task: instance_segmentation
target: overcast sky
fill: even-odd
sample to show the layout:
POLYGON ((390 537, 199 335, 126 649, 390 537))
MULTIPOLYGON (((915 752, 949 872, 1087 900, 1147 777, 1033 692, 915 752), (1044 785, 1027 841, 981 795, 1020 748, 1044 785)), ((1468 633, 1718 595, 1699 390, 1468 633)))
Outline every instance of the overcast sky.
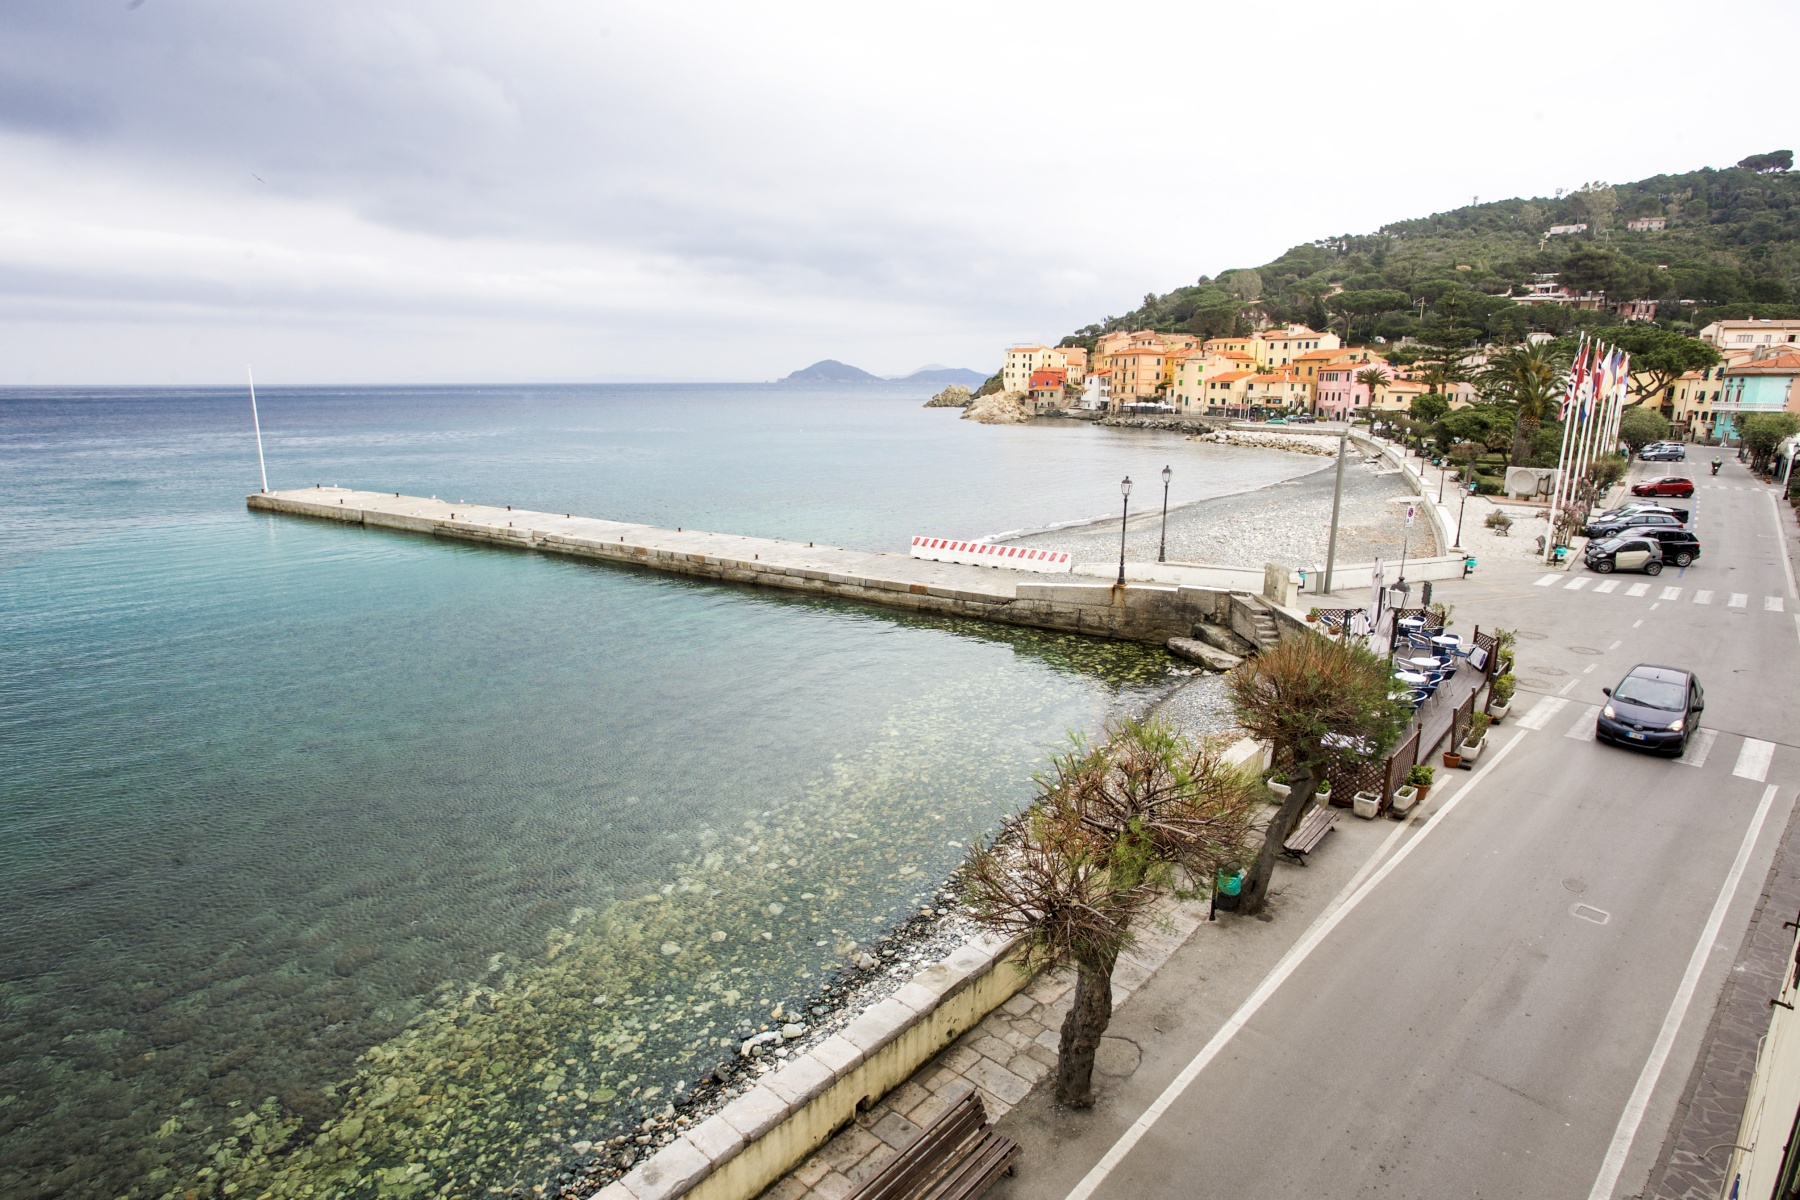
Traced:
POLYGON ((825 356, 890 375, 935 362, 994 370, 1006 342, 1055 337, 1199 276, 1268 260, 1292 244, 1487 199, 1730 162, 1796 143, 1789 63, 1751 32, 1786 27, 1791 5, 1747 2, 1722 19, 1688 4, 1007 4, 614 3, 609 0, 431 0, 8 0, 0 9, 0 383, 235 383, 248 361, 268 383, 773 378, 825 356))

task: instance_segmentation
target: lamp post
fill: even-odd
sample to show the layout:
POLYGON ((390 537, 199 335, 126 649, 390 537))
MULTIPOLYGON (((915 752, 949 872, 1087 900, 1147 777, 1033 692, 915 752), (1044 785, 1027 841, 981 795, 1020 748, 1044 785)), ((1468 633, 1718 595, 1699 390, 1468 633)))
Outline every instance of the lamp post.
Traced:
POLYGON ((1445 481, 1447 477, 1447 462, 1440 464, 1440 489, 1437 501, 1438 504, 1442 504, 1445 485, 1445 481))
POLYGON ((1459 506, 1459 510, 1455 542, 1453 548, 1461 550, 1460 538, 1463 520, 1463 515, 1466 508, 1466 502, 1468 493, 1466 489, 1462 489, 1462 498, 1459 506))
POLYGON ((1129 497, 1132 487, 1132 481, 1128 475, 1121 482, 1121 491, 1123 499, 1119 567, 1117 585, 1122 587, 1125 583, 1125 566, 1126 526, 1129 510, 1129 497))
POLYGON ((1169 489, 1172 473, 1171 467, 1166 465, 1161 472, 1161 476, 1164 483, 1164 491, 1158 559, 1158 563, 1165 562, 1166 540, 1166 524, 1169 489))

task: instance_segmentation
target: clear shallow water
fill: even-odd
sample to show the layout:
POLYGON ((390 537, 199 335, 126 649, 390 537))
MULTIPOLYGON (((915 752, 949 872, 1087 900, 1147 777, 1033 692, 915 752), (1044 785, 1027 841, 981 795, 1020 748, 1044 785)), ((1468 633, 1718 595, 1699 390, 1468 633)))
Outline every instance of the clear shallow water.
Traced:
MULTIPOLYGON (((803 996, 854 940, 867 940, 915 905, 1001 813, 1023 800, 1045 745, 1160 687, 1169 664, 1155 651, 773 595, 591 565, 247 514, 255 467, 242 397, 231 393, 0 393, 0 909, 0 1195, 109 1197, 177 1192, 404 1194, 510 1186, 616 1118, 704 1073, 738 1025, 803 996)), ((984 430, 900 390, 613 388, 264 392, 271 484, 345 483, 890 550, 924 529, 968 535, 1084 517, 1112 502, 1119 473, 1148 478, 1173 456, 1185 498, 1269 483, 1309 464, 1087 426, 984 430)))

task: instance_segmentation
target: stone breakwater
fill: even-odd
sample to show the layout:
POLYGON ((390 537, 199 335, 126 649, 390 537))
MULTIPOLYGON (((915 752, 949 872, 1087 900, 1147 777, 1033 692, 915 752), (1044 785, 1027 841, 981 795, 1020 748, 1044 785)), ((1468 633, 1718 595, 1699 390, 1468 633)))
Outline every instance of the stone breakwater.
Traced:
POLYGON ((952 384, 948 386, 925 403, 924 407, 930 408, 939 407, 947 407, 966 408, 973 402, 971 390, 965 386, 952 384))
POLYGON ((1189 633, 1196 621, 1218 619, 1229 595, 1207 589, 1153 585, 1051 583, 1048 576, 1026 571, 923 561, 906 555, 873 553, 708 532, 663 529, 637 524, 347 489, 323 487, 250 495, 246 503, 253 509, 449 538, 500 547, 575 556, 736 583, 775 587, 913 610, 1158 644, 1189 633))
POLYGON ((1321 436, 1256 432, 1232 429, 1222 429, 1203 434, 1196 434, 1190 440, 1259 448, 1330 457, 1335 457, 1338 449, 1336 437, 1326 438, 1321 436))
POLYGON ((1032 415, 1026 410, 1024 394, 1019 392, 996 392, 974 399, 965 408, 962 418, 985 424, 1020 424, 1028 422, 1032 415))

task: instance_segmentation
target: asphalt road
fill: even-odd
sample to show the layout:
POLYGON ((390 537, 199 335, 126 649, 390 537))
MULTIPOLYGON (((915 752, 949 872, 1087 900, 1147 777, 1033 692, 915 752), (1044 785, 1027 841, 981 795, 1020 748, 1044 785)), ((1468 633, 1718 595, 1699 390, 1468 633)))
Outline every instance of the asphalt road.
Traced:
MULTIPOLYGON (((1705 554, 1693 567, 1656 577, 1504 569, 1438 591, 1456 607, 1457 627, 1517 627, 1521 690, 1476 775, 1433 801, 1435 815, 1402 828, 1369 865, 1368 884, 1298 945, 1284 967, 1223 993, 1203 987, 1205 963, 1176 964, 1160 1001, 1142 1007, 1145 1066, 1108 1086, 1091 1114, 1068 1114, 1037 1093, 1002 1125, 1027 1148, 1022 1168, 996 1195, 1146 1200, 1168 1197, 1627 1197, 1643 1186, 1794 800, 1800 777, 1800 609, 1769 496, 1733 461, 1716 481, 1703 473, 1692 507, 1705 554), (1590 740, 1602 689, 1639 661, 1692 667, 1706 685, 1708 708, 1688 763, 1654 758, 1590 740)), ((1648 473, 1679 472, 1683 464, 1650 464, 1648 473)))

